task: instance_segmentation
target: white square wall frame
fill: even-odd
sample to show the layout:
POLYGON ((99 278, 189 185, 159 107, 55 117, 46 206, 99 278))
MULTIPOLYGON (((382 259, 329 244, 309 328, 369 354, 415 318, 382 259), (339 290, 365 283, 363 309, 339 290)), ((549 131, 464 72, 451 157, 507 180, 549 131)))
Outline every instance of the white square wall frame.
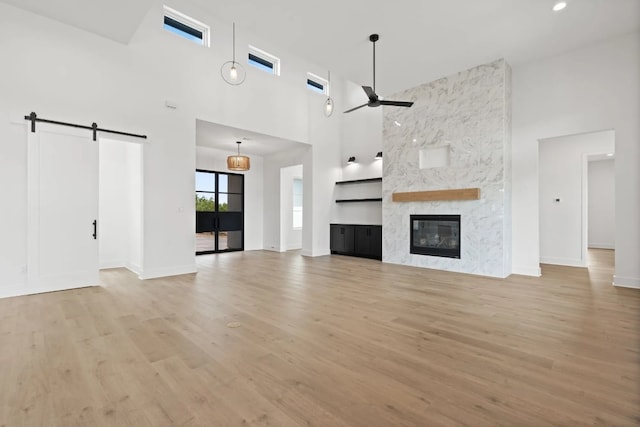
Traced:
POLYGON ((450 146, 448 143, 447 145, 431 148, 427 148, 419 150, 419 165, 420 169, 429 169, 433 168, 446 167, 450 165, 450 146))

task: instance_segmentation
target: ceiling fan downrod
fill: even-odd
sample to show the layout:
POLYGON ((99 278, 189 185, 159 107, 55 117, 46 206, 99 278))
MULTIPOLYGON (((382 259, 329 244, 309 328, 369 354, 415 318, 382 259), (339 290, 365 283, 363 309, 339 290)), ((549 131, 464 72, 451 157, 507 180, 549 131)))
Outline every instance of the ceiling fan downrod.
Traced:
POLYGON ((373 45, 373 90, 375 93, 376 89, 376 43, 379 39, 379 35, 377 34, 371 34, 369 38, 373 45))

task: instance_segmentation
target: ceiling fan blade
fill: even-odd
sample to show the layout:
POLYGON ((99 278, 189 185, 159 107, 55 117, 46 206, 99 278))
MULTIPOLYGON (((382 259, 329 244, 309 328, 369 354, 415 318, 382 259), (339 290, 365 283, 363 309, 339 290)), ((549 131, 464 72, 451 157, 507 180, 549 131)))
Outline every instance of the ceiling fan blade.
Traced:
POLYGON ((368 103, 365 103, 365 104, 355 107, 346 111, 344 111, 344 113, 348 113, 359 109, 364 107, 368 105, 368 103))
POLYGON ((398 101, 383 100, 379 101, 381 105, 393 106, 406 107, 411 107, 413 104, 413 102, 398 101))
POLYGON ((362 86, 363 89, 367 95, 370 99, 374 99, 378 97, 377 96, 372 88, 368 86, 362 86))

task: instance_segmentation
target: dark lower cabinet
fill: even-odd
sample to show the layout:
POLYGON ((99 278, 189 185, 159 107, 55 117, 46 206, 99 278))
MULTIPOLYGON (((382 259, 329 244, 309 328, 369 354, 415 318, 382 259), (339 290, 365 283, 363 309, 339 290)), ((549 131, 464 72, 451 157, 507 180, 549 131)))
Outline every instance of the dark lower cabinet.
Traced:
POLYGON ((354 252, 354 229, 352 225, 341 225, 331 224, 330 245, 330 249, 332 253, 341 254, 350 254, 354 252))
POLYGON ((381 226, 375 226, 355 225, 355 254, 359 256, 378 259, 382 259, 382 233, 381 226))
POLYGON ((378 225, 333 224, 330 224, 330 249, 332 254, 337 254, 355 256, 382 260, 382 227, 378 225))

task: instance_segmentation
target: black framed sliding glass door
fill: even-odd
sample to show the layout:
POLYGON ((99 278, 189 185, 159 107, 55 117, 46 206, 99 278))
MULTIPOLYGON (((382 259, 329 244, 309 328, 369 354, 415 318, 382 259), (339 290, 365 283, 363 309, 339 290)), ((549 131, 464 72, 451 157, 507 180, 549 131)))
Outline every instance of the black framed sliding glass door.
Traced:
POLYGON ((232 251, 242 251, 244 247, 244 175, 203 170, 196 170, 196 255, 232 251))

